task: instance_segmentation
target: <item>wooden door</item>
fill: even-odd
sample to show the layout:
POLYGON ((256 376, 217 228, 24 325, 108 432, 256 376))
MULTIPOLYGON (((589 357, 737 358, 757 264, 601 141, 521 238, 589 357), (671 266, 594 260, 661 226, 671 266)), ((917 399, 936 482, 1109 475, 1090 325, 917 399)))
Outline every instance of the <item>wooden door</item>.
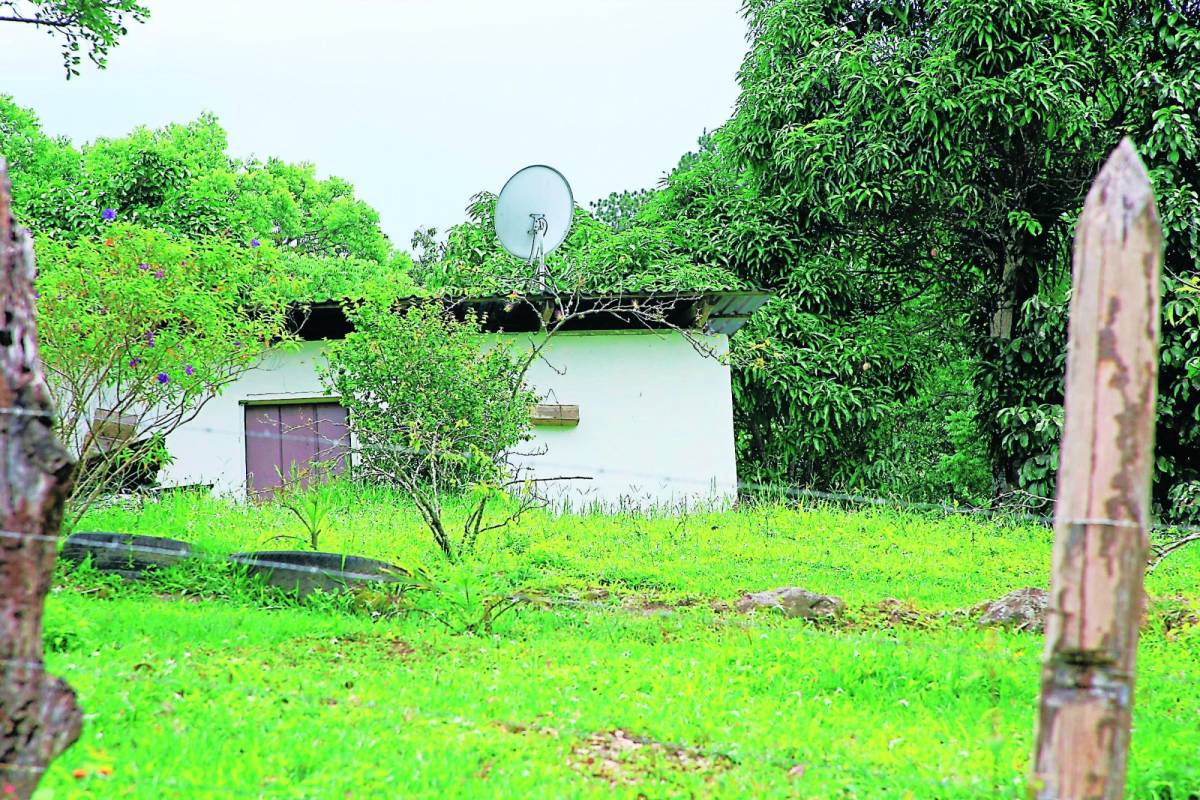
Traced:
POLYGON ((348 470, 349 440, 346 409, 335 402, 313 402, 296 404, 262 405, 246 405, 244 414, 245 424, 247 490, 252 498, 267 499, 284 484, 298 481, 301 485, 343 474, 348 470))

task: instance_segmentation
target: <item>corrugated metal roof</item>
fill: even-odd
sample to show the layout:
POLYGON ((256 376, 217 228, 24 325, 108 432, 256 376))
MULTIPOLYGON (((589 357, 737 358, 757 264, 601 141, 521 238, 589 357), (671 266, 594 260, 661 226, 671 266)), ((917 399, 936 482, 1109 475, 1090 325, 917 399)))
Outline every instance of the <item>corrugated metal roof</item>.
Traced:
POLYGON ((714 303, 706 327, 707 331, 729 335, 736 333, 749 319, 753 313, 770 299, 771 295, 765 292, 738 292, 727 293, 714 297, 714 303))

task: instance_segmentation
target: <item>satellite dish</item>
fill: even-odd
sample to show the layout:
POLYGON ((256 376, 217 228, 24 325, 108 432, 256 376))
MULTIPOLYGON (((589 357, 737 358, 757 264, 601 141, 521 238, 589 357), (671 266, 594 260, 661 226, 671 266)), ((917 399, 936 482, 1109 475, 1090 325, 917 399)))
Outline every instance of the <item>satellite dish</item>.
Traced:
POLYGON ((544 256, 560 246, 567 237, 573 221, 574 203, 570 185, 562 174, 553 168, 542 165, 531 165, 520 170, 507 181, 498 198, 495 211, 495 226, 497 237, 506 251, 519 258, 525 259, 536 268, 539 280, 544 279, 544 256))

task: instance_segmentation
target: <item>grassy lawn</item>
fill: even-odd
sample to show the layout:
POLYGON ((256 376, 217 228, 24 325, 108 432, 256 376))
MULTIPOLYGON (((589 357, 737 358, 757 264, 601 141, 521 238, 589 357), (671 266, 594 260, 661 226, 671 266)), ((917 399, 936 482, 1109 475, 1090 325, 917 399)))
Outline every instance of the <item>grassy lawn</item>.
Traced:
MULTIPOLYGON (((963 798, 1023 796, 1037 690, 1041 636, 978 628, 965 618, 942 614, 1023 586, 1047 584, 1051 536, 1045 529, 874 511, 764 508, 681 517, 534 515, 488 541, 481 558, 491 569, 574 601, 515 611, 486 636, 452 634, 425 615, 380 617, 320 598, 299 605, 264 599, 243 585, 222 586, 219 573, 194 582, 171 576, 148 586, 119 585, 92 576, 69 575, 49 601, 47 627, 51 667, 78 689, 86 714, 83 738, 48 772, 39 798, 639 797, 963 798), (841 595, 850 605, 847 621, 836 626, 714 612, 707 603, 786 584, 841 595), (888 596, 910 601, 921 613, 919 624, 892 624, 872 608, 888 596)), ((1168 626, 1160 603, 1143 631, 1129 797, 1180 800, 1200 790, 1200 628, 1168 626)), ((215 553, 262 547, 269 536, 301 531, 287 511, 180 497, 144 507, 98 511, 80 528, 171 535, 215 553)), ((435 562, 428 540, 403 502, 381 494, 338 498, 334 531, 321 548, 408 562, 435 562)), ((1170 561, 1148 580, 1151 596, 1199 598, 1200 549, 1170 561)))

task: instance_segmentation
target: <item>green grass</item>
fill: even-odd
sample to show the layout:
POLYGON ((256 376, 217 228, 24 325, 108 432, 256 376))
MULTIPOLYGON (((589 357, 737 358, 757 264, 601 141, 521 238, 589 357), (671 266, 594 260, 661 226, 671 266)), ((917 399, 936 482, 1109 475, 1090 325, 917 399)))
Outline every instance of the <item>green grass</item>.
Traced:
MULTIPOLYGON (((510 579, 557 588, 606 586, 613 595, 602 602, 522 609, 503 619, 490 636, 453 635, 424 615, 371 618, 320 599, 298 606, 257 594, 215 567, 159 600, 166 584, 131 587, 76 574, 47 603, 50 667, 76 687, 87 715, 84 736, 49 770, 38 798, 646 797, 957 798, 1022 797, 1033 730, 1041 641, 1038 635, 979 629, 961 618, 936 616, 1027 585, 1046 585, 1051 537, 1043 528, 899 514, 771 507, 679 517, 533 515, 488 541, 480 558, 510 579), (644 600, 732 599, 740 592, 786 585, 839 594, 851 605, 852 624, 823 628, 773 617, 715 614, 703 603, 662 614, 639 613, 644 600), (643 747, 610 766, 582 749, 592 736, 617 729, 707 757, 707 769, 681 768, 664 749, 643 747), (865 610, 887 596, 905 599, 929 614, 926 627, 886 626, 865 610)), ((1156 613, 1143 633, 1128 797, 1180 800, 1200 791, 1200 627, 1166 628, 1156 613)), ((179 496, 135 510, 114 508, 91 514, 82 529, 138 532, 186 538, 212 553, 259 547, 273 534, 300 532, 288 512, 179 496)), ((336 498, 335 531, 321 547, 389 559, 437 563, 427 538, 406 504, 383 492, 357 498, 344 492, 336 498)), ((1198 551, 1184 552, 1148 579, 1151 595, 1197 597, 1198 551)))

